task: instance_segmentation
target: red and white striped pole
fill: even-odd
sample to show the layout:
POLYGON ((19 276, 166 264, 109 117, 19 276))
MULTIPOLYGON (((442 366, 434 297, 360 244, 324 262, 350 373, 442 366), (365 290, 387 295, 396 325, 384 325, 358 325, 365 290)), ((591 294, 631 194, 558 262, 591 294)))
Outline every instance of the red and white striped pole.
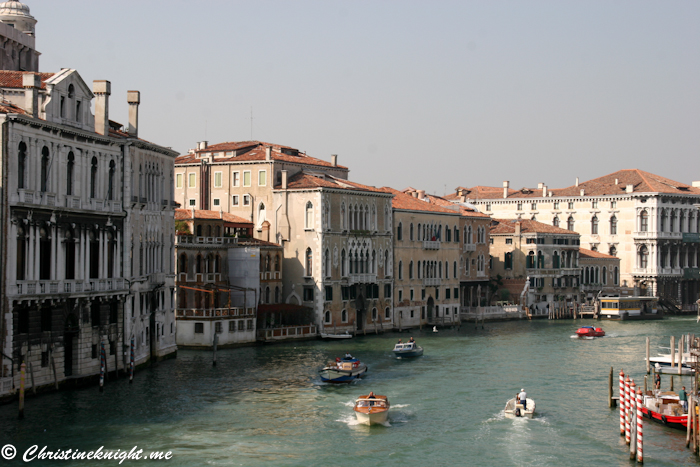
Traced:
POLYGON ((636 394, 637 416, 637 463, 643 463, 643 422, 642 415, 643 397, 641 389, 637 389, 636 394))
POLYGON ((625 431, 625 394, 624 387, 625 389, 624 378, 624 373, 622 369, 619 374, 619 400, 618 402, 620 410, 620 435, 624 437, 625 431))
POLYGON ((630 431, 630 378, 628 374, 625 378, 625 443, 630 444, 632 437, 630 431))

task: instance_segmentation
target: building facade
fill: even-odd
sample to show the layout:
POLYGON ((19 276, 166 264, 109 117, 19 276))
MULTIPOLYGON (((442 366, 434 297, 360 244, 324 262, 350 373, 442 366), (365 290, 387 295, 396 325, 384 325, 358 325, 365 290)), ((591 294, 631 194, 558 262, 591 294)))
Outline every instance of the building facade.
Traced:
POLYGON ((580 280, 582 297, 589 303, 593 303, 594 299, 599 296, 619 296, 621 291, 620 284, 620 259, 611 255, 582 248, 579 248, 579 263, 581 270, 581 276, 580 280))
MULTIPOLYGON (((700 216, 696 205, 700 202, 700 181, 689 185, 636 169, 620 171, 568 187, 553 189, 542 183, 536 188, 511 189, 506 181, 503 188, 489 187, 459 188, 470 202, 486 213, 498 217, 515 217, 534 220, 578 232, 581 236, 581 244, 592 251, 598 251, 620 258, 620 278, 622 287, 635 287, 637 295, 655 295, 679 307, 691 309, 700 294, 700 216)), ((459 192, 447 197, 456 198, 459 192)))

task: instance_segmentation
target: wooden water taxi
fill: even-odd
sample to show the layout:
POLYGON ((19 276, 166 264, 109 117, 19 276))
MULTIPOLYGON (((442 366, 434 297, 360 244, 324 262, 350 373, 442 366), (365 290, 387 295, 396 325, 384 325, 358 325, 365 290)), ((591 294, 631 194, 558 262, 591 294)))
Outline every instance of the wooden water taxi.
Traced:
POLYGON ((319 374, 323 382, 338 383, 348 383, 361 377, 368 369, 367 365, 356 358, 348 355, 342 358, 336 358, 336 361, 329 364, 319 371, 319 374))
POLYGON ((365 425, 384 424, 388 418, 388 413, 390 406, 387 396, 381 395, 376 395, 371 391, 369 395, 360 395, 355 402, 354 409, 358 422, 365 425))
POLYGON ((512 398, 507 402, 504 410, 504 414, 506 418, 520 418, 518 417, 533 418, 535 411, 536 406, 535 401, 529 398, 526 399, 527 405, 527 409, 524 408, 522 404, 516 402, 516 398, 512 398))

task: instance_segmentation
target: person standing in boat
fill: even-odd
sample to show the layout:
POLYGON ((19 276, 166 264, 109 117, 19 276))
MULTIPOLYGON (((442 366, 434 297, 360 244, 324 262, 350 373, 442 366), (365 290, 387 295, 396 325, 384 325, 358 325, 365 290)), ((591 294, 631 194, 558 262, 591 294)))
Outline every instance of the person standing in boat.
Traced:
POLYGON ((353 358, 352 356, 348 351, 345 355, 346 360, 347 359, 351 359, 353 358))
POLYGON ((661 382, 660 375, 657 373, 655 377, 655 389, 660 390, 661 382))
POLYGON ((524 389, 525 388, 521 388, 521 392, 518 395, 519 403, 522 404, 524 409, 526 410, 527 408, 527 395, 524 389))
POLYGON ((680 403, 683 408, 684 412, 687 412, 688 408, 687 395, 685 390, 685 386, 683 386, 681 390, 678 393, 680 403))
POLYGON ((410 337, 409 342, 410 343, 415 343, 415 341, 413 337, 410 337))

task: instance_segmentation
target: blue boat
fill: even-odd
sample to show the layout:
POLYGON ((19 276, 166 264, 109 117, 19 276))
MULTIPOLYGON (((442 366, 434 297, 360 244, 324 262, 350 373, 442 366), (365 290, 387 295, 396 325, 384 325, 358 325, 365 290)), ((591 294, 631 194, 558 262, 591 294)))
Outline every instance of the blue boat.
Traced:
POLYGON ((409 342, 405 343, 397 343, 393 350, 395 357, 400 358, 418 357, 423 355, 423 347, 418 346, 416 342, 409 342))
POLYGON ((368 369, 367 365, 363 363, 358 359, 349 355, 347 355, 341 359, 337 357, 335 362, 330 363, 318 372, 323 382, 338 383, 348 383, 361 377, 368 369))

